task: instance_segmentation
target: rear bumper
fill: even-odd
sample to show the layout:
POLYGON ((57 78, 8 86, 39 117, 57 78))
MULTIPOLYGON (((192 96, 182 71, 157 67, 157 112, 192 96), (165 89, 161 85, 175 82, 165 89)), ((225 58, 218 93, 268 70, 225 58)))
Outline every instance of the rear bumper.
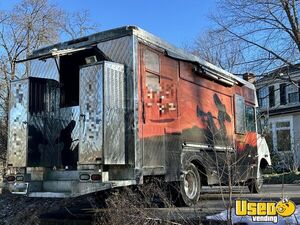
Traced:
POLYGON ((134 185, 137 183, 133 180, 127 180, 111 181, 105 182, 81 181, 77 180, 77 181, 72 180, 72 181, 53 180, 51 181, 43 181, 21 182, 11 182, 6 184, 7 189, 13 194, 25 195, 29 197, 34 197, 57 198, 64 198, 75 197, 114 188, 116 187, 120 187, 134 185))
POLYGON ((31 197, 46 197, 59 198, 74 197, 100 191, 106 190, 112 188, 112 183, 92 182, 93 181, 88 182, 74 181, 50 180, 52 181, 42 181, 20 182, 11 182, 6 184, 7 189, 13 194, 17 194, 24 195, 31 197))
POLYGON ((15 182, 10 188, 11 193, 14 194, 21 194, 26 195, 28 191, 29 183, 27 182, 15 182))

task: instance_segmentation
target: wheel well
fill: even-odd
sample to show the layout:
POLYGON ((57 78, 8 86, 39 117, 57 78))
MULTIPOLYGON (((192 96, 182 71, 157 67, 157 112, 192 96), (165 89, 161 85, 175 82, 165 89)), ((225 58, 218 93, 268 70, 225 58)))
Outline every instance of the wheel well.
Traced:
POLYGON ((268 165, 268 163, 266 159, 264 158, 262 158, 260 162, 260 168, 262 169, 266 169, 266 168, 268 165))
POLYGON ((202 178, 203 185, 207 185, 208 184, 207 181, 207 176, 206 171, 203 165, 197 160, 192 160, 191 163, 193 163, 197 168, 200 172, 201 180, 202 178))

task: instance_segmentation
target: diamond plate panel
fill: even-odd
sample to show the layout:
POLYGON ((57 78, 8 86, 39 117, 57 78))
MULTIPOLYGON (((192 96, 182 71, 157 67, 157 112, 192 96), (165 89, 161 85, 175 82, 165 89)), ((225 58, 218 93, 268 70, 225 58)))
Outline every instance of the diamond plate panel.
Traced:
POLYGON ((27 79, 19 80, 11 83, 10 94, 10 99, 9 106, 10 104, 9 119, 8 148, 8 164, 12 164, 15 167, 25 167, 27 158, 27 133, 28 129, 27 125, 28 109, 28 98, 29 80, 27 79))
POLYGON ((138 127, 137 123, 138 119, 137 116, 138 114, 136 110, 138 108, 137 93, 138 95, 137 86, 137 77, 135 74, 137 70, 137 39, 132 36, 124 37, 99 43, 97 47, 114 62, 120 63, 125 65, 125 97, 125 107, 126 105, 125 114, 125 136, 126 134, 125 142, 126 142, 125 146, 127 154, 127 163, 132 164, 138 165, 138 163, 142 161, 140 157, 138 157, 142 155, 137 152, 139 148, 138 137, 137 132, 138 127))
POLYGON ((126 163, 125 152, 125 114, 124 81, 124 67, 123 65, 111 62, 104 62, 104 69, 105 70, 104 77, 104 164, 117 164, 121 165, 126 163))
POLYGON ((98 64, 92 66, 81 68, 80 73, 80 93, 79 97, 81 118, 80 119, 81 126, 79 150, 79 164, 94 164, 102 158, 103 131, 103 81, 103 64, 98 64))
POLYGON ((51 58, 42 60, 37 59, 29 61, 30 65, 29 77, 36 77, 41 78, 52 79, 58 81, 59 81, 59 73, 54 58, 51 58))
POLYGON ((127 36, 121 38, 99 43, 97 46, 100 50, 112 60, 119 63, 127 65, 130 69, 132 69, 133 61, 133 56, 132 58, 133 52, 133 45, 132 38, 131 36, 127 36))

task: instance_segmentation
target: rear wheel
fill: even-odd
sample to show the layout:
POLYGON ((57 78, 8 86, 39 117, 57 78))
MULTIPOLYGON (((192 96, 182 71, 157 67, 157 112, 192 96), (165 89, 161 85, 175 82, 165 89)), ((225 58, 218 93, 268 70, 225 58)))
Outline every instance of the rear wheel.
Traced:
POLYGON ((261 190, 263 185, 263 181, 262 170, 263 169, 259 168, 257 178, 253 179, 251 179, 248 185, 248 188, 251 193, 259 193, 261 190))
POLYGON ((201 180, 199 172, 197 168, 193 163, 189 163, 186 167, 185 169, 185 173, 180 183, 180 191, 182 199, 184 204, 188 206, 195 206, 198 201, 200 196, 201 188, 201 180))

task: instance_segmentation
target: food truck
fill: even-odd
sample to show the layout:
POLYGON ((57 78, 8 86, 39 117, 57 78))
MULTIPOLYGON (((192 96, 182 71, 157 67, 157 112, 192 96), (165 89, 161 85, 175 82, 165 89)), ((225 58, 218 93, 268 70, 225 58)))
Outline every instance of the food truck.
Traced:
POLYGON ((201 192, 201 186, 227 184, 230 179, 237 183, 248 185, 251 192, 259 192, 262 184, 262 170, 271 164, 269 150, 264 138, 257 133, 256 115, 257 101, 255 86, 247 81, 176 47, 149 33, 135 26, 125 26, 42 48, 35 51, 25 59, 16 62, 26 65, 26 71, 20 79, 12 80, 10 86, 8 146, 6 182, 11 192, 17 194, 25 194, 32 197, 72 197, 119 187, 144 184, 148 177, 158 177, 165 183, 177 183, 179 187, 178 191, 186 205, 196 204, 201 192))

